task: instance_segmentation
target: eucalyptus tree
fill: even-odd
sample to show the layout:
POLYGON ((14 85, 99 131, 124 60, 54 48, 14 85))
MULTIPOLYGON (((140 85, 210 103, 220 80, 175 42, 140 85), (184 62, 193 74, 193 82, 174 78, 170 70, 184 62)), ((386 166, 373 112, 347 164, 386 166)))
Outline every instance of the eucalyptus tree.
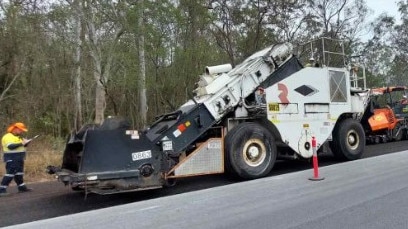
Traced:
POLYGON ((399 51, 406 56, 408 56, 408 30, 407 26, 408 20, 408 0, 400 0, 398 3, 399 10, 400 16, 400 23, 396 25, 395 30, 396 28, 396 35, 394 40, 394 44, 397 46, 399 51))
MULTIPOLYGON (((85 43, 85 25, 82 19, 83 12, 81 8, 83 2, 79 0, 62 0, 58 1, 53 1, 45 15, 47 20, 44 27, 46 28, 49 39, 51 56, 54 58, 50 68, 53 69, 53 73, 58 78, 58 82, 61 82, 61 86, 54 87, 62 101, 54 104, 57 106, 62 105, 64 110, 59 116, 64 119, 63 128, 65 134, 72 129, 78 130, 84 122, 90 122, 92 119, 94 108, 92 104, 94 95, 92 88, 93 81, 87 78, 91 77, 81 77, 89 74, 87 52, 87 47, 82 43, 85 43)), ((55 125, 53 121, 48 120, 49 125, 55 125)))
POLYGON ((408 22, 408 1, 399 1, 398 3, 400 15, 390 15, 383 13, 371 23, 373 34, 367 43, 365 50, 366 55, 368 56, 367 61, 369 70, 373 75, 369 81, 373 81, 373 86, 381 86, 408 85, 408 81, 406 75, 408 69, 406 64, 408 60, 408 48, 407 44, 408 40, 408 30, 406 26, 408 22))
POLYGON ((122 113, 120 105, 125 103, 122 94, 125 90, 118 85, 122 78, 120 74, 125 73, 123 62, 128 56, 124 54, 133 51, 128 48, 123 48, 123 46, 129 47, 128 43, 124 44, 121 39, 126 32, 125 23, 127 4, 125 1, 114 1, 62 0, 55 3, 49 15, 50 25, 50 29, 56 36, 53 40, 65 41, 62 47, 66 47, 67 51, 66 55, 70 56, 68 65, 71 83, 69 87, 73 89, 73 94, 68 98, 72 98, 70 117, 73 122, 70 126, 77 129, 84 123, 82 122, 101 124, 105 118, 105 114, 112 115, 127 115, 122 113))
MULTIPOLYGON (((165 87, 174 83, 175 79, 169 75, 170 72, 166 71, 172 63, 172 50, 174 50, 176 37, 176 28, 177 12, 176 4, 171 1, 148 1, 146 0, 131 4, 127 16, 127 23, 128 29, 133 41, 135 49, 138 53, 137 58, 129 58, 132 60, 127 68, 131 69, 137 67, 134 71, 136 77, 132 79, 137 82, 137 86, 133 89, 138 91, 138 97, 132 99, 139 103, 136 110, 137 115, 133 114, 138 125, 145 126, 149 117, 165 112, 167 104, 161 102, 170 99, 172 92, 166 91, 165 87)), ((131 90, 129 94, 135 94, 131 90)))
MULTIPOLYGON (((326 37, 333 39, 339 39, 344 42, 335 42, 323 44, 326 51, 328 50, 332 52, 344 52, 349 55, 355 55, 354 51, 360 44, 360 35, 362 34, 369 11, 369 10, 364 0, 306 0, 311 17, 310 20, 314 21, 315 29, 314 27, 315 34, 310 34, 316 38, 326 37)), ((342 65, 344 61, 342 57, 338 56, 329 55, 326 53, 322 53, 320 57, 327 60, 330 56, 332 63, 342 65)))
POLYGON ((21 73, 21 71, 15 73, 16 69, 15 64, 16 58, 14 52, 10 49, 13 49, 13 45, 9 39, 16 33, 16 29, 10 24, 14 24, 17 19, 17 14, 15 7, 12 3, 6 5, 4 2, 0 2, 0 53, 2 53, 2 57, 0 60, 0 104, 4 100, 9 96, 8 92, 12 87, 21 73))
POLYGON ((366 20, 369 10, 364 0, 306 0, 312 15, 314 15, 314 20, 316 21, 320 31, 315 35, 320 37, 322 36, 326 37, 347 39, 351 41, 356 39, 357 35, 363 30, 364 23, 366 20))
POLYGON ((400 0, 398 4, 400 16, 400 23, 395 25, 395 35, 393 41, 395 57, 392 63, 392 67, 391 74, 393 77, 390 81, 395 85, 403 85, 408 86, 408 79, 407 75, 408 69, 408 30, 407 26, 408 20, 408 0, 400 0))
POLYGON ((234 66, 240 62, 240 61, 254 52, 268 45, 277 41, 277 35, 270 28, 268 19, 269 19, 271 9, 272 1, 256 1, 240 0, 236 1, 230 0, 212 0, 210 3, 209 8, 212 18, 210 29, 218 47, 225 52, 229 59, 229 62, 234 66))
POLYGON ((131 106, 127 113, 132 117, 132 122, 141 127, 146 127, 147 119, 148 104, 146 92, 147 92, 146 85, 146 77, 145 38, 146 34, 145 23, 148 19, 144 14, 148 10, 146 6, 145 0, 141 0, 137 1, 124 1, 120 3, 127 8, 123 12, 122 17, 124 29, 127 32, 122 36, 121 43, 124 44, 128 44, 128 48, 132 48, 126 52, 129 58, 125 63, 128 69, 125 74, 129 73, 134 76, 129 77, 131 82, 126 89, 126 93, 137 96, 129 97, 129 95, 124 95, 132 101, 129 105, 131 106), (134 83, 137 87, 131 87, 134 83))
POLYGON ((177 11, 174 11, 176 17, 173 42, 174 46, 172 50, 172 64, 170 67, 171 75, 179 80, 178 84, 173 83, 177 90, 174 94, 174 103, 179 104, 191 97, 191 92, 194 88, 194 83, 197 82, 198 75, 204 72, 205 66, 215 64, 220 64, 221 59, 219 58, 220 54, 214 39, 209 29, 212 18, 209 17, 210 9, 208 9, 208 1, 204 0, 193 1, 185 0, 181 0, 177 6, 177 11))
POLYGON ((2 2, 0 4, 0 29, 1 33, 0 52, 2 55, 0 69, 0 87, 1 91, 0 96, 0 102, 16 95, 14 93, 15 90, 11 90, 16 81, 22 74, 26 59, 24 55, 21 55, 23 51, 20 46, 21 39, 18 39, 20 36, 19 28, 25 24, 21 17, 22 11, 23 11, 22 6, 19 1, 2 2))
POLYGON ((144 20, 145 22, 144 13, 144 0, 139 0, 138 13, 138 21, 137 25, 139 32, 137 37, 138 42, 138 46, 139 68, 140 68, 139 75, 140 79, 139 80, 139 98, 140 96, 139 105, 140 115, 141 119, 140 122, 143 128, 146 128, 147 123, 147 111, 148 105, 147 107, 146 84, 146 72, 145 49, 145 34, 144 36, 145 31, 144 20))
POLYGON ((74 0, 71 4, 73 10, 72 10, 74 17, 73 41, 74 45, 73 60, 74 67, 72 75, 73 81, 74 107, 74 126, 75 130, 79 130, 79 128, 83 125, 82 104, 82 87, 81 67, 82 53, 83 33, 83 24, 81 19, 82 11, 82 5, 80 0, 74 0))
MULTIPOLYGON (((45 112, 45 107, 51 103, 52 98, 46 90, 54 87, 50 82, 55 81, 50 73, 53 57, 49 56, 50 45, 44 25, 45 21, 44 17, 47 7, 46 1, 12 0, 0 2, 1 11, 0 16, 0 52, 2 56, 2 61, 0 71, 2 86, 0 94, 2 95, 1 112, 3 111, 2 120, 6 119, 6 123, 14 119, 22 120, 33 126, 40 125, 38 117, 42 117, 45 112)), ((57 129, 53 129, 55 134, 61 131, 57 129)))
POLYGON ((395 56, 395 50, 392 43, 393 37, 395 36, 395 32, 394 28, 396 21, 394 17, 384 14, 382 14, 371 23, 372 33, 372 37, 367 41, 363 50, 362 51, 366 58, 366 65, 367 69, 371 76, 367 78, 367 82, 369 87, 376 87, 385 86, 389 85, 391 78, 390 72, 392 63, 395 56))
POLYGON ((115 61, 114 53, 120 39, 124 32, 123 15, 124 9, 122 4, 107 0, 100 0, 94 1, 88 0, 84 0, 83 11, 83 19, 86 26, 87 44, 93 63, 93 74, 95 85, 95 117, 94 122, 97 124, 101 124, 105 118, 106 100, 107 85, 111 75, 111 68, 115 61))

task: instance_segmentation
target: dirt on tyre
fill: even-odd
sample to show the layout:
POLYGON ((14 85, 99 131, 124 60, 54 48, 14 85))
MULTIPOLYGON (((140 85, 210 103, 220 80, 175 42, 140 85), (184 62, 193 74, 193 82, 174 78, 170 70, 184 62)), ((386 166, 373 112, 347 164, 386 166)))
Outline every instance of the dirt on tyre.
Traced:
POLYGON ((345 119, 338 123, 333 131, 332 135, 333 139, 330 143, 331 150, 336 158, 343 161, 360 159, 361 158, 365 148, 365 141, 366 143, 365 137, 364 130, 361 124, 355 120, 351 119, 345 119))
POLYGON ((257 123, 247 122, 240 124, 232 129, 227 135, 225 139, 226 169, 230 173, 242 179, 254 179, 266 176, 272 169, 275 163, 277 154, 277 150, 274 137, 266 128, 257 123))

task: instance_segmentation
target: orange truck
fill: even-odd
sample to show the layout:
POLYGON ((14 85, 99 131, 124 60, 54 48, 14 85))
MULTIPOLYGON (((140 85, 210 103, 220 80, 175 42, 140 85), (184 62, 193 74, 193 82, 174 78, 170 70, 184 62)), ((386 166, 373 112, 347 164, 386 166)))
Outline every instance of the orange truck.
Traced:
POLYGON ((399 141, 407 138, 408 120, 408 101, 407 97, 408 93, 408 88, 405 86, 394 86, 390 87, 383 87, 371 89, 370 103, 362 119, 362 123, 366 132, 366 142, 376 144, 382 142, 395 141, 399 141))

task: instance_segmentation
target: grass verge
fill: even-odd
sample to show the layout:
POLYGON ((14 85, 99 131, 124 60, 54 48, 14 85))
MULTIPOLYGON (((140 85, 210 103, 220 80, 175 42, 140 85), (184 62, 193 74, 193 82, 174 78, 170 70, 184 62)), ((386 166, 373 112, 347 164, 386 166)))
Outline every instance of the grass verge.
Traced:
MULTIPOLYGON (((40 182, 45 181, 54 180, 54 176, 46 173, 46 168, 48 165, 61 166, 62 161, 63 150, 66 142, 60 139, 56 139, 51 137, 43 136, 45 137, 40 137, 33 141, 27 148, 27 156, 25 162, 24 174, 24 179, 26 183, 35 182, 40 182)), ((1 180, 5 172, 5 164, 1 162, 0 167, 0 174, 1 180)))

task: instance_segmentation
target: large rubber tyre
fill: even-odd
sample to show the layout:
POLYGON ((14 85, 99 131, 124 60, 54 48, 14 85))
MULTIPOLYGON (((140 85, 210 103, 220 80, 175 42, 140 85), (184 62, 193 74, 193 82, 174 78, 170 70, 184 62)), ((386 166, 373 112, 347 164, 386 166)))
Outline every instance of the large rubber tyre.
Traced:
POLYGON ((401 128, 401 123, 397 123, 397 124, 392 131, 393 137, 392 135, 392 140, 395 141, 401 141, 403 139, 404 135, 404 129, 401 128), (399 133, 398 131, 399 129, 399 133))
POLYGON ((343 161, 351 160, 355 160, 361 158, 365 148, 365 136, 364 131, 362 125, 358 122, 352 119, 346 119, 337 124, 333 132, 333 139, 330 143, 331 150, 336 158, 343 161))
POLYGON ((226 171, 242 179, 255 179, 268 175, 272 169, 275 163, 277 154, 277 150, 274 138, 268 130, 259 124, 250 122, 240 124, 231 130, 226 136, 225 141, 226 171))

